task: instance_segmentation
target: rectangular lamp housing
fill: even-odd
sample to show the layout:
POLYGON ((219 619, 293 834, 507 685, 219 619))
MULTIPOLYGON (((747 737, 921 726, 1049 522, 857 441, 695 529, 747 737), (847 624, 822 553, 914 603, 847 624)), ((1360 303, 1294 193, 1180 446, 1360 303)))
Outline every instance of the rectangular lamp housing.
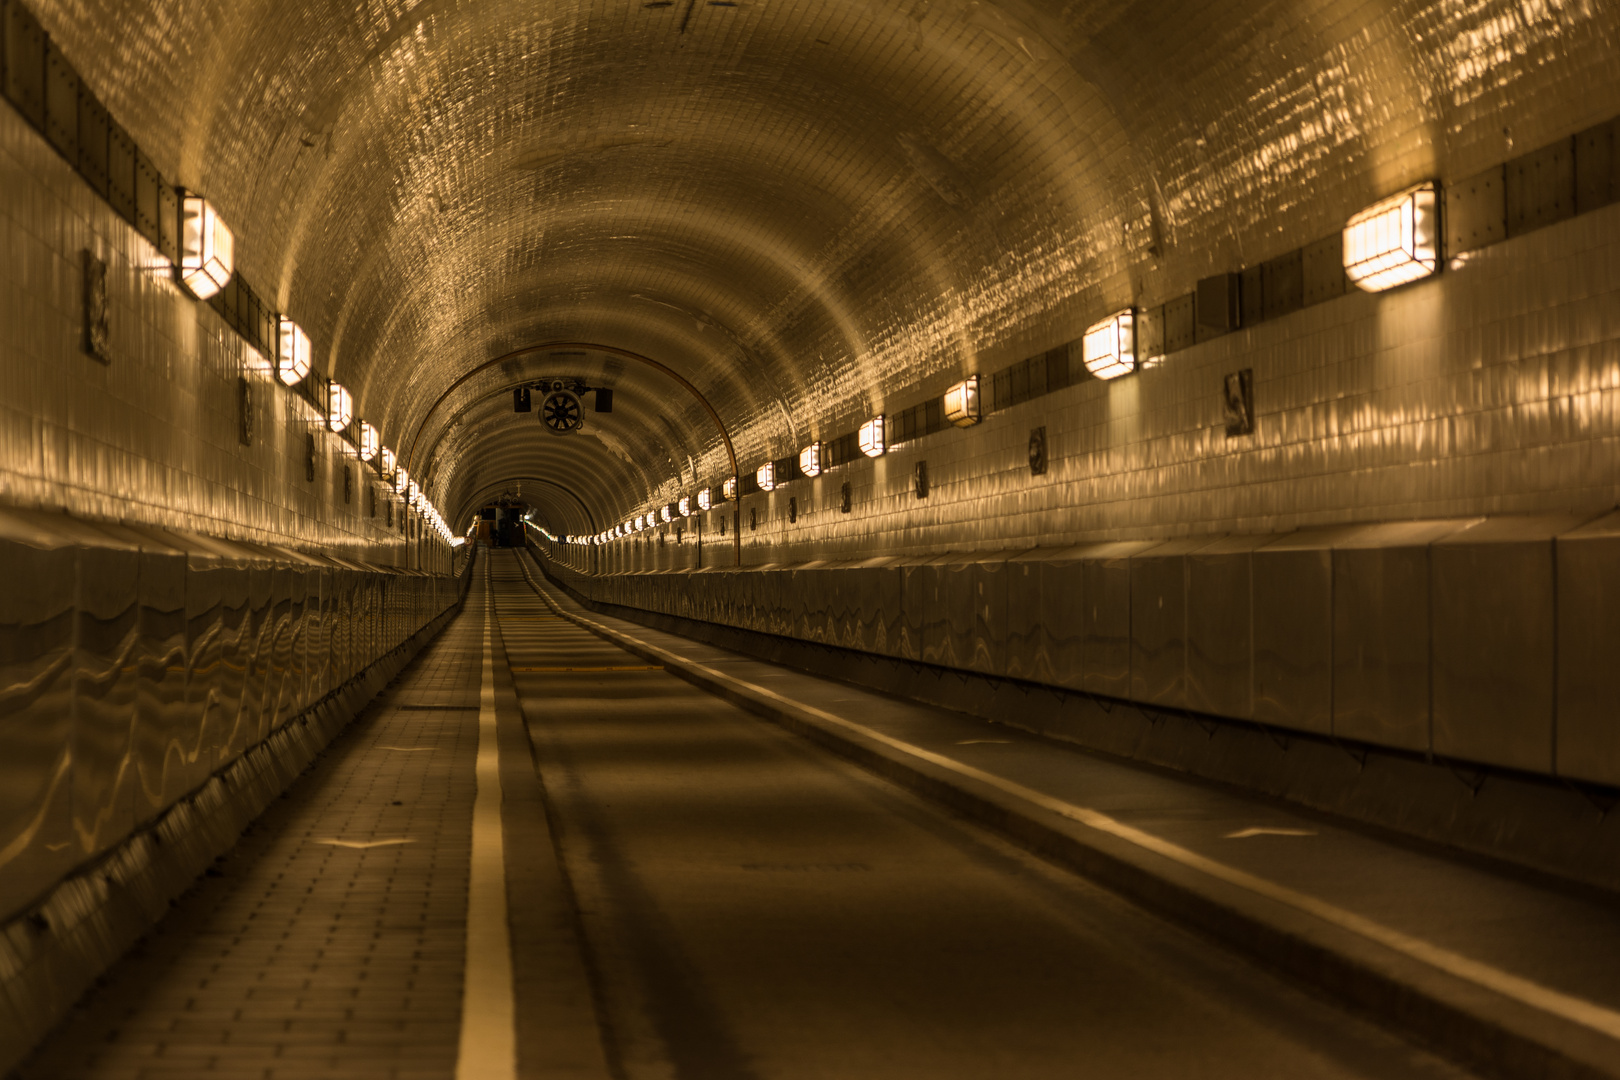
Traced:
POLYGON ((180 201, 179 209, 180 219, 180 258, 176 271, 182 284, 196 299, 205 300, 215 295, 228 284, 234 271, 234 237, 210 203, 202 197, 187 193, 180 201))
POLYGON ((1347 278, 1365 291, 1379 292, 1432 275, 1439 267, 1438 199, 1435 185, 1429 181, 1376 203, 1352 217, 1343 229, 1343 262, 1347 278))
POLYGON ((799 465, 800 471, 804 476, 814 478, 822 473, 821 454, 821 442, 812 443, 803 449, 799 456, 799 465))
POLYGON ((311 350, 309 340, 299 325, 284 315, 279 318, 278 331, 277 376, 287 386, 296 385, 309 374, 311 367, 311 350))
POLYGON ((947 389, 943 398, 944 411, 947 420, 955 426, 962 427, 972 426, 981 420, 979 386, 979 374, 974 374, 947 389))
POLYGON ((1088 371, 1097 379, 1108 380, 1136 371, 1134 309, 1127 308, 1090 327, 1083 337, 1083 359, 1088 371))
POLYGON ((354 412, 352 395, 347 388, 335 382, 329 382, 328 390, 327 424, 332 431, 340 432, 346 429, 353 420, 354 412))
POLYGON ((885 417, 882 413, 861 424, 858 435, 859 446, 863 455, 874 458, 883 455, 886 451, 885 417))
POLYGON ((769 492, 775 488, 775 475, 774 462, 768 462, 757 469, 756 480, 761 490, 769 492))

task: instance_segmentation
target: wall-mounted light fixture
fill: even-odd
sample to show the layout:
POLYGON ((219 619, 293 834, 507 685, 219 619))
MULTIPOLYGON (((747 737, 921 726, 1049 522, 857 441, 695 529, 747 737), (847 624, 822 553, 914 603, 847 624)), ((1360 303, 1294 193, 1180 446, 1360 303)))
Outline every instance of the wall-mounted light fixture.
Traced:
POLYGON ((682 496, 677 505, 679 515, 683 517, 689 517, 691 514, 691 501, 690 497, 682 496))
POLYGON ((697 499, 699 510, 706 511, 710 510, 713 504, 712 493, 712 488, 705 487, 699 491, 697 499))
POLYGON ((284 315, 279 318, 277 362, 277 376, 284 384, 290 386, 295 385, 309 374, 311 367, 311 350, 309 340, 299 325, 284 315))
POLYGON ((353 420, 354 414, 352 394, 347 388, 336 382, 330 382, 328 388, 327 426, 333 431, 340 432, 346 429, 353 420))
POLYGON ((775 475, 774 462, 768 462, 758 468, 756 475, 756 481, 761 490, 768 492, 773 490, 775 486, 775 475))
POLYGON ((234 271, 234 238, 229 228, 221 221, 212 205, 205 199, 192 193, 183 193, 180 200, 179 261, 176 272, 180 281, 193 296, 200 300, 211 298, 227 285, 234 271))
POLYGON ((409 482, 407 502, 414 508, 419 504, 420 498, 420 488, 416 482, 413 480, 409 482))
POLYGON ((1343 229, 1343 261, 1346 277, 1364 290, 1374 292, 1385 290, 1434 274, 1439 264, 1439 242, 1436 187, 1432 182, 1419 185, 1376 203, 1352 217, 1343 229))
POLYGON ((821 443, 817 441, 810 444, 803 449, 799 456, 799 467, 802 474, 807 477, 816 477, 822 472, 821 451, 821 443))
POLYGON ((858 437, 860 450, 865 456, 874 458, 883 455, 886 451, 885 417, 882 413, 863 423, 859 430, 858 437))
POLYGON ((972 426, 981 420, 979 385, 979 374, 974 374, 947 389, 944 395, 943 402, 946 419, 952 424, 959 427, 972 426))
POLYGON ((360 422, 359 455, 362 461, 369 462, 377 457, 380 443, 379 434, 376 428, 368 422, 360 422))
POLYGON ((734 476, 724 480, 722 487, 723 496, 725 500, 735 500, 737 493, 738 483, 737 478, 734 476))
POLYGON ((1090 327, 1083 337, 1083 359, 1088 371, 1098 379, 1107 380, 1131 373, 1136 369, 1134 317, 1134 309, 1127 308, 1090 327))
POLYGON ((396 494, 405 495, 411 486, 411 481, 407 469, 400 467, 394 471, 394 487, 396 494))
POLYGON ((396 468, 396 455, 390 448, 383 447, 380 452, 380 468, 381 478, 386 481, 391 481, 396 468))
POLYGON ((661 522, 670 522, 674 517, 671 505, 666 505, 658 509, 658 517, 661 522))

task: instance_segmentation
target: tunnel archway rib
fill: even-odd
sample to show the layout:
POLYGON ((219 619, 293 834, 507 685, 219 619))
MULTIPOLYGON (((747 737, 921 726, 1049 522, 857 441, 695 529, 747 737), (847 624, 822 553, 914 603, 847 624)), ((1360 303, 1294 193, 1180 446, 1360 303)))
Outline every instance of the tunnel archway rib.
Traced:
MULTIPOLYGON (((568 521, 572 516, 571 512, 563 512, 557 509, 558 504, 552 500, 557 492, 567 496, 585 516, 585 523, 590 533, 581 533, 573 529, 562 529, 569 535, 588 535, 594 537, 599 530, 595 520, 584 501, 568 487, 556 481, 537 476, 515 476, 505 481, 487 484, 467 499, 457 517, 478 507, 490 497, 503 492, 514 484, 537 483, 545 487, 536 501, 538 508, 552 510, 561 520, 568 521)), ((599 566, 599 552, 594 542, 586 546, 592 571, 599 566)), ((521 491, 518 497, 528 502, 529 496, 521 491)))
MULTIPOLYGON (((523 347, 486 361, 459 376, 429 405, 412 436, 407 456, 407 470, 414 465, 416 448, 426 425, 443 402, 459 387, 482 372, 525 356, 547 351, 580 349, 597 351, 644 365, 668 377, 693 397, 714 422, 726 450, 732 476, 739 476, 738 462, 731 436, 723 420, 701 391, 679 372, 656 360, 630 350, 590 342, 568 341, 550 341, 523 347)), ((740 529, 733 527, 734 565, 741 566, 741 544, 740 529)))
MULTIPOLYGON (((480 380, 477 389, 464 388, 455 396, 461 403, 452 413, 448 403, 439 410, 442 419, 417 449, 416 457, 422 466, 452 486, 466 470, 476 471, 494 465, 494 453, 528 453, 538 460, 558 463, 560 456, 575 465, 582 463, 581 450, 598 450, 622 475, 612 489, 606 480, 583 488, 609 513, 620 503, 640 502, 676 477, 700 468, 710 446, 720 447, 718 438, 700 440, 697 432, 711 429, 706 417, 692 404, 670 396, 661 386, 659 398, 648 393, 646 383, 632 384, 621 376, 613 380, 615 397, 612 413, 587 412, 581 431, 561 438, 543 428, 538 410, 515 414, 507 396, 514 387, 556 377, 536 372, 520 379, 503 372, 491 372, 496 381, 480 380), (692 405, 687 411, 672 416, 672 406, 692 405)), ((448 506, 453 503, 450 486, 435 488, 448 506)))
POLYGON ((454 470, 445 486, 444 501, 447 506, 460 506, 469 492, 522 475, 550 476, 564 482, 594 507, 594 515, 602 520, 613 520, 627 507, 647 504, 655 489, 644 483, 630 487, 625 471, 609 460, 611 449, 589 446, 584 436, 561 439, 525 427, 521 432, 471 429, 457 443, 469 445, 468 455, 446 467, 454 470))
POLYGON ((501 481, 490 482, 475 490, 462 504, 457 518, 479 506, 490 497, 500 493, 513 484, 538 483, 568 496, 584 515, 585 523, 593 535, 599 530, 594 516, 579 495, 566 485, 548 478, 537 476, 514 475, 501 481))

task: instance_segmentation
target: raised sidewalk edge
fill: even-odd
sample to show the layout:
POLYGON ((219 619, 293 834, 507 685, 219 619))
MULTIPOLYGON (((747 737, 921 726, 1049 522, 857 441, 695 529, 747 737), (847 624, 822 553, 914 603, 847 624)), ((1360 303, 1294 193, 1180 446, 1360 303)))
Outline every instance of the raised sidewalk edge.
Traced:
MULTIPOLYGON (((838 724, 752 684, 698 664, 628 632, 560 605, 534 578, 531 561, 520 560, 530 584, 558 614, 740 708, 785 727, 878 774, 984 824, 1151 909, 1212 936, 1487 1075, 1513 1079, 1595 1080, 1620 1078, 1620 1043, 1588 1028, 1422 962, 1296 908, 1236 886, 891 745, 882 740, 838 724)), ((649 637, 662 633, 635 627, 649 637)))

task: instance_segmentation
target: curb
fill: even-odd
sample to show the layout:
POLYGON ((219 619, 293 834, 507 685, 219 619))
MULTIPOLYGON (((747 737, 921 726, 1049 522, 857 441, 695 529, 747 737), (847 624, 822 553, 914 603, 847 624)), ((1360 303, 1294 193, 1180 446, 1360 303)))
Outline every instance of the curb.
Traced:
POLYGON ((530 586, 561 616, 737 707, 778 724, 883 777, 1007 835, 1026 848, 1055 861, 1149 909, 1214 938, 1487 1075, 1513 1080, 1535 1077, 1562 1080, 1615 1080, 1620 1077, 1620 1039, 1446 970, 1306 911, 1179 861, 1055 809, 1057 802, 1030 791, 1027 798, 961 767, 947 767, 929 753, 883 737, 691 661, 558 605, 521 562, 530 586))

